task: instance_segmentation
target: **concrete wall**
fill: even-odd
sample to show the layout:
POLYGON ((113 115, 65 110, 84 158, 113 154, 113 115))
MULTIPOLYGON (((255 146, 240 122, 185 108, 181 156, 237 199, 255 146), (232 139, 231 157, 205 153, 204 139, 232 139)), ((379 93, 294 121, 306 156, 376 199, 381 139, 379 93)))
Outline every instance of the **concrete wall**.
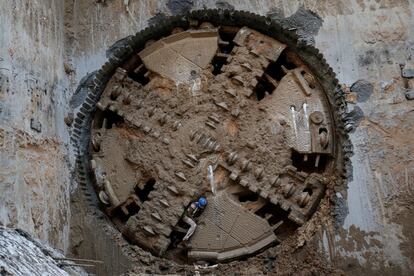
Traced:
POLYGON ((0 0, 0 202, 0 225, 21 228, 63 250, 68 247, 68 238, 70 213, 69 204, 69 192, 70 186, 68 153, 67 149, 68 135, 63 119, 70 96, 67 79, 64 69, 64 28, 63 24, 64 6, 63 0, 38 0, 34 1, 24 0, 0 0))

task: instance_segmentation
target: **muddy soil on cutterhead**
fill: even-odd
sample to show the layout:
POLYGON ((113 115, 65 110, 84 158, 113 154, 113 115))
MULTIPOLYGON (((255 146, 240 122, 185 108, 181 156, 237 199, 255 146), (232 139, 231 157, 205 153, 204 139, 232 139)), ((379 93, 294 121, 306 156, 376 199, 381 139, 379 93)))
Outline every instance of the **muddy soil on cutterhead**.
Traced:
POLYGON ((169 34, 157 39, 148 39, 142 48, 125 58, 107 79, 96 104, 96 110, 91 120, 86 159, 90 180, 89 184, 96 194, 97 203, 119 232, 117 242, 131 259, 131 273, 205 273, 276 274, 285 275, 342 274, 329 265, 317 239, 323 235, 322 226, 334 228, 334 196, 336 190, 344 190, 343 178, 345 161, 343 147, 347 141, 342 118, 344 104, 341 92, 333 75, 330 81, 320 78, 326 64, 309 64, 297 49, 270 36, 245 26, 223 26, 204 21, 191 22, 191 27, 174 27, 169 34), (196 219, 198 226, 189 243, 181 243, 188 227, 183 220, 187 206, 201 196, 206 197, 208 202, 204 212, 196 219))

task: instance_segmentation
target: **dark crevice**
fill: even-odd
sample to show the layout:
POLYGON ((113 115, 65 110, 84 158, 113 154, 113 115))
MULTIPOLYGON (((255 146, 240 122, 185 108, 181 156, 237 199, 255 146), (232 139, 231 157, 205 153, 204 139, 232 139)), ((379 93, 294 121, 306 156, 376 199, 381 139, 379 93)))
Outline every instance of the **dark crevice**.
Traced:
POLYGON ((135 186, 135 192, 140 200, 143 202, 147 200, 149 200, 148 199, 150 192, 154 190, 154 186, 156 182, 155 179, 151 178, 150 179, 146 181, 143 188, 141 189, 137 186, 135 186))
POLYGON ((265 72, 270 76, 278 81, 280 81, 286 74, 283 69, 281 64, 277 64, 277 62, 275 63, 271 63, 268 67, 265 72))
POLYGON ((212 74, 217 75, 221 73, 221 69, 223 65, 227 63, 227 59, 228 55, 230 55, 235 45, 233 41, 233 40, 239 29, 240 28, 236 28, 228 26, 229 27, 221 27, 219 30, 219 37, 218 50, 212 61, 213 69, 212 74))
POLYGON ((283 219, 283 222, 278 228, 274 230, 275 235, 281 240, 283 240, 292 235, 296 230, 299 226, 300 225, 298 225, 292 221, 286 218, 287 219, 283 219))
MULTIPOLYGON (((148 77, 149 70, 148 72, 148 70, 142 62, 141 60, 136 60, 134 64, 133 70, 128 70, 128 77, 137 82, 143 86, 145 86, 150 80, 148 77)), ((130 67, 133 65, 129 65, 130 67)))
POLYGON ((232 193, 240 203, 255 202, 259 200, 259 198, 258 194, 253 192, 246 188, 241 186, 239 186, 240 189, 236 191, 232 192, 232 193))
POLYGON ((325 128, 319 128, 319 134, 321 134, 323 132, 327 133, 327 129, 325 128))
POLYGON ((128 73, 128 77, 137 82, 143 86, 147 84, 150 80, 147 76, 148 72, 148 70, 144 65, 142 61, 139 56, 135 54, 130 57, 122 66, 122 68, 126 70, 128 73))
POLYGON ((266 93, 266 92, 270 92, 266 90, 266 88, 263 84, 259 82, 254 89, 254 92, 258 101, 262 100, 265 97, 266 93))
POLYGON ((115 218, 121 222, 123 224, 125 224, 128 220, 130 216, 130 215, 125 214, 123 210, 119 207, 117 207, 112 211, 111 216, 115 218))
POLYGON ((292 150, 291 158, 292 162, 292 165, 297 168, 298 171, 302 171, 308 173, 316 172, 317 173, 323 173, 329 164, 331 160, 331 156, 329 154, 317 153, 310 153, 306 154, 300 153, 294 150, 292 150))
POLYGON ((283 67, 287 69, 287 70, 291 70, 297 68, 297 66, 292 62, 288 60, 287 56, 286 51, 283 51, 279 57, 276 62, 271 62, 268 66, 265 71, 265 73, 275 80, 280 81, 286 74, 286 73, 283 69, 283 67))
POLYGON ((234 48, 234 44, 231 40, 230 42, 227 43, 229 44, 223 44, 219 45, 219 49, 221 53, 226 54, 230 54, 233 48, 234 48))
POLYGON ((254 201, 258 201, 259 197, 258 198, 258 194, 248 191, 243 193, 238 194, 238 198, 240 202, 254 201))
POLYGON ((258 101, 262 100, 266 95, 266 93, 271 95, 276 88, 278 84, 277 81, 270 76, 265 73, 262 77, 258 78, 258 83, 254 89, 255 94, 258 101))
POLYGON ((219 35, 222 40, 227 41, 233 41, 233 40, 240 29, 239 27, 231 26, 220 26, 219 31, 219 35))
POLYGON ((141 73, 136 73, 132 72, 128 73, 128 76, 133 80, 137 82, 143 86, 145 86, 148 82, 149 84, 150 79, 146 76, 146 73, 149 71, 146 69, 141 73))
POLYGON ((132 216, 138 213, 140 209, 138 205, 133 202, 130 203, 130 204, 126 206, 127 209, 129 213, 129 216, 132 216))
POLYGON ((217 54, 213 59, 212 61, 213 69, 212 73, 215 75, 217 75, 221 73, 221 69, 223 65, 227 63, 227 59, 221 56, 217 56, 217 54))
POLYGON ((133 216, 139 212, 140 211, 140 207, 137 202, 134 201, 136 200, 127 199, 125 202, 115 208, 111 211, 111 215, 122 223, 125 224, 131 216, 133 216))
MULTIPOLYGON (((114 112, 109 110, 106 110, 102 113, 104 113, 104 118, 105 120, 106 119, 106 124, 103 126, 107 129, 111 129, 114 124, 117 125, 124 123, 124 121, 123 117, 120 116, 114 112)), ((102 126, 105 121, 104 120, 103 119, 102 124, 102 126)))
POLYGON ((287 57, 285 50, 275 62, 271 62, 267 67, 264 72, 264 73, 261 77, 257 79, 258 83, 254 89, 255 94, 258 101, 262 100, 267 94, 272 94, 275 89, 277 88, 278 84, 286 74, 286 71, 291 70, 298 67, 294 63, 290 62, 287 57))
POLYGON ((310 188, 307 188, 303 189, 303 192, 307 192, 310 196, 313 194, 313 190, 310 188))
POLYGON ((133 71, 136 67, 137 69, 138 65, 142 63, 140 57, 136 54, 132 54, 129 58, 128 57, 120 67, 127 71, 128 72, 133 71))
MULTIPOLYGON (((112 90, 112 93, 110 94, 110 98, 112 101, 116 101, 120 93, 118 89, 115 90, 115 87, 113 92, 112 90)), ((121 87, 124 88, 124 84, 121 84, 121 87)))
POLYGON ((299 226, 290 220, 288 218, 289 213, 281 208, 279 205, 275 205, 268 201, 264 206, 255 212, 255 214, 267 220, 270 226, 273 226, 281 222, 283 223, 274 230, 275 234, 281 239, 285 238, 292 234, 299 226))
POLYGON ((120 116, 114 112, 107 109, 103 111, 97 109, 95 113, 94 119, 92 125, 93 129, 99 129, 104 127, 107 129, 111 129, 114 124, 117 125, 124 123, 124 119, 120 116))
POLYGON ((104 119, 104 112, 98 109, 97 109, 95 113, 95 114, 92 125, 93 128, 96 129, 102 128, 103 123, 104 119))

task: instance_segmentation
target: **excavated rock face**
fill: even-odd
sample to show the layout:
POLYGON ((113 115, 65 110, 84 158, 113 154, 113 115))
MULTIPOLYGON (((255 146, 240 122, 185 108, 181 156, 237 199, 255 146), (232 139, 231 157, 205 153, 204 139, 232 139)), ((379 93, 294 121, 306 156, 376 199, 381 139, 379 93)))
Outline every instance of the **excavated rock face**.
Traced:
MULTIPOLYGON (((160 35, 147 35, 141 38, 141 47, 129 47, 129 53, 100 85, 102 89, 92 123, 89 149, 95 189, 103 208, 118 228, 131 242, 157 255, 175 259, 206 260, 218 262, 248 256, 282 241, 312 216, 325 192, 327 181, 337 174, 342 167, 342 133, 337 129, 340 123, 337 104, 333 100, 335 81, 323 66, 304 62, 299 48, 285 37, 281 40, 242 24, 240 20, 226 22, 196 13, 186 21, 178 21, 160 35), (189 246, 184 247, 179 244, 187 229, 182 217, 187 206, 200 196, 205 196, 209 202, 205 210, 197 219, 198 226, 189 246)), ((311 57, 307 51, 305 57, 311 61, 320 57, 311 57)))

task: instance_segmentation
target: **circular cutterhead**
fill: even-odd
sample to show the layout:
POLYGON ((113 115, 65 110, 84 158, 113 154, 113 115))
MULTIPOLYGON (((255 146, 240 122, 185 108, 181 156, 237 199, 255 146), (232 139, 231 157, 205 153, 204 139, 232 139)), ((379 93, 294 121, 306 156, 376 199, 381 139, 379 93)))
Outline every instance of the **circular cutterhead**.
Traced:
POLYGON ((341 123, 334 99, 336 84, 334 77, 330 80, 322 61, 320 66, 307 62, 313 54, 311 50, 297 46, 293 36, 264 20, 265 28, 258 27, 261 20, 240 24, 242 15, 232 14, 234 20, 207 13, 210 17, 195 13, 190 21, 172 20, 169 27, 155 26, 153 35, 137 36, 130 40, 133 53, 125 57, 110 77, 102 81, 104 85, 92 123, 90 153, 93 165, 95 188, 107 214, 129 241, 157 255, 174 258, 175 244, 185 234, 181 229, 187 227, 182 218, 186 208, 195 199, 206 208, 199 217, 197 230, 191 238, 191 248, 184 253, 192 260, 226 261, 249 256, 281 241, 310 219, 325 194, 328 176, 332 179, 342 171, 342 133, 337 128, 341 123))

